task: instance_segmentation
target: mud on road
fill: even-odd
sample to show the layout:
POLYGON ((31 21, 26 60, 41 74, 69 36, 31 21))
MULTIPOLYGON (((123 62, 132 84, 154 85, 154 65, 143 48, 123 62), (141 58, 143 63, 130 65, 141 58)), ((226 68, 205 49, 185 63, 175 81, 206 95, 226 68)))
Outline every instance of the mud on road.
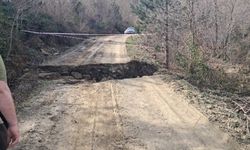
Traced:
MULTIPOLYGON (((44 86, 32 95, 29 99, 18 106, 18 116, 20 123, 22 137, 20 143, 14 150, 237 150, 241 148, 227 135, 209 123, 208 119, 193 107, 187 103, 186 98, 181 94, 176 94, 171 84, 164 82, 161 76, 146 76, 139 78, 114 80, 110 79, 106 81, 96 83, 92 83, 85 80, 79 80, 70 84, 63 78, 58 78, 55 80, 44 80, 44 86)), ((85 62, 86 58, 92 58, 89 65, 95 64, 99 54, 84 55, 79 61, 78 57, 74 57, 76 66, 85 62)), ((118 55, 107 55, 111 51, 103 51, 107 45, 97 50, 105 56, 112 56, 101 60, 109 61, 104 64, 112 64, 118 55)), ((72 57, 77 55, 71 53, 66 57, 62 57, 54 61, 54 66, 59 67, 61 60, 66 64, 72 63, 72 57)), ((124 59, 120 59, 114 63, 124 63, 124 59)), ((115 41, 120 40, 120 37, 112 37, 115 41)), ((121 48, 124 48, 121 41, 120 46, 115 45, 121 48)), ((98 65, 103 64, 100 60, 98 65)), ((109 48, 114 48, 110 44, 109 48)), ((123 51, 124 49, 117 49, 123 51)))

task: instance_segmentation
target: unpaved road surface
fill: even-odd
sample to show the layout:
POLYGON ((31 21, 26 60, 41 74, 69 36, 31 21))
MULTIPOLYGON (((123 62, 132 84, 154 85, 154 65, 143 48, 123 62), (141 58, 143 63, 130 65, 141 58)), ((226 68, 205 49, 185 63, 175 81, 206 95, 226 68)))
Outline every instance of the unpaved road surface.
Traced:
MULTIPOLYGON (((20 105, 18 115, 20 119, 20 123, 22 138, 20 143, 14 150, 238 150, 239 146, 224 133, 209 123, 207 118, 186 102, 185 97, 181 95, 177 95, 171 85, 163 81, 161 76, 150 76, 140 78, 117 80, 112 80, 96 83, 87 82, 82 80, 74 84, 68 84, 62 79, 51 81, 44 81, 45 86, 41 89, 33 94, 30 99, 20 105)), ((92 57, 93 54, 75 59, 70 62, 65 58, 67 63, 77 63, 73 65, 91 62, 103 62, 117 63, 116 59, 110 59, 110 56, 119 56, 117 60, 126 62, 128 59, 125 51, 121 54, 112 51, 112 47, 120 48, 124 47, 124 44, 116 45, 111 45, 108 43, 103 47, 107 47, 107 53, 97 52, 96 57, 92 57), (103 58, 100 56, 108 56, 108 58, 103 58), (82 59, 84 58, 94 58, 92 59, 82 59)), ((106 37, 117 40, 118 37, 106 37)), ((64 61, 61 56, 60 61, 64 61)), ((67 56, 71 57, 72 53, 67 56)))
POLYGON ((89 43, 92 46, 86 47, 81 44, 75 48, 75 49, 68 53, 67 53, 56 59, 45 63, 44 65, 53 65, 58 66, 67 65, 80 66, 78 65, 97 64, 109 64, 126 63, 130 61, 130 59, 127 54, 125 42, 128 36, 127 35, 121 36, 116 36, 118 35, 114 36, 111 36, 97 37, 93 44, 89 43))

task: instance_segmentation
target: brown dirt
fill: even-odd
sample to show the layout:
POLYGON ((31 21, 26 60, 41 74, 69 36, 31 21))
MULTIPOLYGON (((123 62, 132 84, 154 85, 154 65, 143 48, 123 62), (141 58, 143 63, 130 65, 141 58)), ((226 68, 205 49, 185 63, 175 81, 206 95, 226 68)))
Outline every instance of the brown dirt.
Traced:
MULTIPOLYGON (((18 116, 20 123, 22 137, 20 143, 14 150, 120 150, 185 150, 236 150, 240 149, 239 145, 226 134, 221 131, 209 122, 207 118, 187 102, 186 97, 180 93, 177 94, 171 84, 164 81, 161 76, 152 76, 139 78, 118 80, 112 80, 96 83, 92 83, 81 80, 77 80, 77 82, 68 82, 70 79, 61 79, 50 81, 44 81, 44 86, 36 92, 31 95, 29 99, 18 106, 18 116)), ((125 50, 125 41, 126 37, 106 37, 109 42, 96 45, 101 45, 97 51, 95 45, 84 51, 82 56, 80 51, 76 54, 71 53, 52 62, 55 66, 68 64, 73 65, 97 63, 124 63, 128 61, 125 50), (110 44, 110 39, 117 41, 116 44, 110 44)))
POLYGON ((122 63, 126 63, 130 61, 130 59, 127 55, 126 47, 125 42, 128 36, 121 36, 118 35, 114 36, 108 36, 100 37, 96 38, 96 39, 93 44, 88 44, 92 46, 88 47, 83 44, 80 44, 79 46, 75 48, 71 51, 61 56, 56 59, 46 62, 42 65, 52 65, 56 66, 71 65, 76 66, 90 64, 111 64, 122 63))

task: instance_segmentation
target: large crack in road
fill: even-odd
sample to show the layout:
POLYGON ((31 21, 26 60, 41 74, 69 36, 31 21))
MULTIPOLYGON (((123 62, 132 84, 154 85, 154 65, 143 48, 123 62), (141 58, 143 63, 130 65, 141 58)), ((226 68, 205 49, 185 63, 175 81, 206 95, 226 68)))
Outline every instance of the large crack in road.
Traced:
POLYGON ((80 79, 86 79, 85 75, 97 81, 105 81, 96 83, 84 82, 80 82, 76 84, 62 84, 59 77, 55 80, 45 80, 45 86, 32 96, 19 107, 18 116, 19 117, 22 136, 21 142, 15 150, 238 150, 239 146, 228 135, 209 123, 208 119, 193 107, 188 104, 183 95, 176 94, 171 84, 165 83, 161 76, 145 76, 143 75, 151 75, 157 70, 154 66, 144 63, 134 61, 130 62, 127 58, 125 47, 125 40, 127 36, 118 36, 114 37, 101 37, 102 41, 109 41, 103 45, 93 54, 90 50, 101 44, 94 45, 88 49, 84 49, 67 54, 40 67, 41 70, 49 73, 54 72, 61 76, 65 75, 68 76, 78 72, 80 79), (138 76, 144 76, 139 78, 127 79, 138 76), (116 44, 112 45, 110 40, 113 40, 116 44), (108 80, 103 80, 106 78, 111 78, 108 80))
POLYGON ((72 76, 77 79, 95 80, 97 82, 106 80, 115 79, 135 78, 137 77, 148 76, 152 75, 157 71, 157 67, 151 64, 150 64, 143 62, 135 61, 131 61, 131 62, 120 64, 93 64, 77 66, 50 66, 48 65, 44 66, 40 66, 40 71, 44 73, 41 74, 41 78, 50 79, 56 79, 61 76, 72 76))

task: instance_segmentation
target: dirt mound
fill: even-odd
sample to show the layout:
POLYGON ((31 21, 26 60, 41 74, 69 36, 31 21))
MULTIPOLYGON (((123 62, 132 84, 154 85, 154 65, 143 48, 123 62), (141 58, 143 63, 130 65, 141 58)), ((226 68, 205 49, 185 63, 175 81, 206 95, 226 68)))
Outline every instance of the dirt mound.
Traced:
MULTIPOLYGON (((151 64, 150 64, 143 62, 135 61, 131 61, 131 62, 123 64, 93 64, 77 66, 50 66, 48 65, 39 67, 43 75, 47 73, 43 73, 45 72, 52 72, 53 76, 51 76, 53 80, 53 78, 58 78, 58 76, 54 76, 54 74, 58 74, 62 76, 72 76, 77 79, 83 79, 99 81, 114 79, 134 78, 139 77, 152 75, 157 71, 157 67, 151 64)), ((40 76, 48 79, 49 77, 40 76)))

